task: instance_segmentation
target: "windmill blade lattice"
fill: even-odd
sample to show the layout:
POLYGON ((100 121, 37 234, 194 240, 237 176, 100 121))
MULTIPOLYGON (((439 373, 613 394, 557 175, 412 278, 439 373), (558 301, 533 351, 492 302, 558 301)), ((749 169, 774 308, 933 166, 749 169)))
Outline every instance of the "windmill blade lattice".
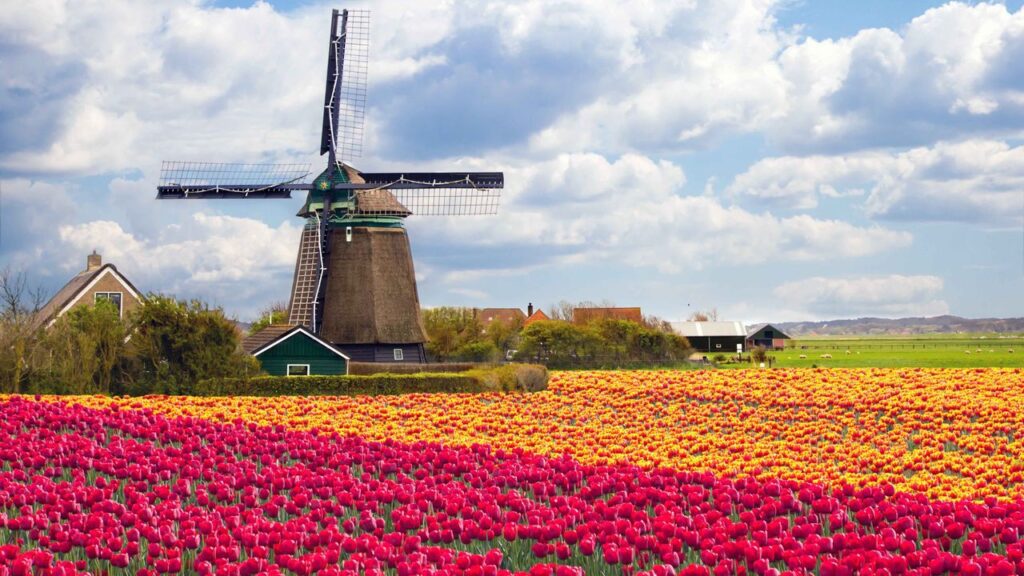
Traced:
POLYGON ((336 29, 332 39, 332 44, 328 67, 328 81, 324 105, 324 117, 321 153, 325 153, 333 146, 337 159, 344 160, 360 157, 362 153, 368 70, 370 14, 368 10, 346 10, 341 13, 340 31, 336 29))
POLYGON ((453 216, 492 215, 497 214, 501 197, 501 190, 490 188, 399 188, 391 191, 399 202, 417 216, 453 216))
POLYGON ((184 161, 164 161, 161 167, 157 198, 221 198, 238 197, 271 198, 289 197, 292 190, 305 189, 304 184, 310 174, 310 164, 280 164, 224 163, 184 161))

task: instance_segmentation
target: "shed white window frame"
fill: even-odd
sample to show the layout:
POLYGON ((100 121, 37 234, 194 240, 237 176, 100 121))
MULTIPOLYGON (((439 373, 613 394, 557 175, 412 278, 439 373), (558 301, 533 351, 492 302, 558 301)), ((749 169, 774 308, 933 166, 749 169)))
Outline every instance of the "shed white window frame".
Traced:
POLYGON ((404 350, 401 348, 393 348, 393 357, 395 361, 404 361, 404 350))
POLYGON ((310 364, 286 364, 286 376, 311 376, 310 364), (305 367, 305 374, 292 374, 291 371, 293 367, 305 367))
POLYGON ((94 293, 94 305, 100 301, 100 296, 102 295, 106 296, 106 301, 111 301, 109 296, 117 293, 118 297, 117 303, 118 307, 119 318, 123 317, 123 311, 124 293, 120 291, 98 291, 94 293))

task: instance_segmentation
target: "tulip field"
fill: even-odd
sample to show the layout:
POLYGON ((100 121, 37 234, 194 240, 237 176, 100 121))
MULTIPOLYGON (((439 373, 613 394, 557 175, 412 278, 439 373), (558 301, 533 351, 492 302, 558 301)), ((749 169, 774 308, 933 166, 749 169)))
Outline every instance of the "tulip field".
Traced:
POLYGON ((470 574, 475 575, 672 574, 1024 574, 1024 370, 980 369, 889 369, 554 372, 547 391, 531 394, 452 394, 363 397, 265 397, 257 398, 0 396, 0 574, 470 574))

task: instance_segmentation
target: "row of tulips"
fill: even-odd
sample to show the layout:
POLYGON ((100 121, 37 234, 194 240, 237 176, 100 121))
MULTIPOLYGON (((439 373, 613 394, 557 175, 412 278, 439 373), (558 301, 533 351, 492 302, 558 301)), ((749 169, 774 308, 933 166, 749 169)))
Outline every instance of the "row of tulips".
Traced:
POLYGON ((0 402, 0 574, 138 573, 257 574, 442 574, 564 576, 584 573, 625 575, 818 573, 823 574, 1024 574, 1024 502, 948 502, 896 491, 891 486, 826 488, 819 484, 786 480, 724 479, 711 474, 626 465, 588 466, 568 457, 552 458, 484 446, 448 447, 433 443, 382 442, 243 422, 215 423, 200 418, 168 418, 146 410, 94 409, 75 404, 12 398, 0 402))
POLYGON ((1004 499, 1024 498, 1024 443, 1019 436, 1024 428, 1024 372, 1019 369, 790 369, 782 370, 707 371, 555 372, 546 392, 526 395, 424 395, 324 398, 181 398, 153 397, 125 400, 100 397, 81 399, 96 408, 116 404, 147 408, 171 416, 188 415, 229 422, 237 418, 263 425, 285 425, 290 428, 327 430, 374 440, 433 441, 465 446, 480 444, 553 456, 568 454, 587 464, 627 462, 642 466, 713 472, 722 477, 782 478, 815 483, 867 486, 889 483, 908 491, 948 500, 994 496, 1004 499))

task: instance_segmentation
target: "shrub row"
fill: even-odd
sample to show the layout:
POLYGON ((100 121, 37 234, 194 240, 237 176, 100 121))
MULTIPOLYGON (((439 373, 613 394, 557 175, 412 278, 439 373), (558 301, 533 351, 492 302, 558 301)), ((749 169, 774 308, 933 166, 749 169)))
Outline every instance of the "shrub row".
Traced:
POLYGON ((476 363, 439 363, 433 364, 399 363, 359 362, 349 362, 349 375, 367 375, 384 373, 393 374, 435 373, 458 373, 480 368, 482 364, 476 363))
POLYGON ((197 396, 269 396, 292 395, 390 395, 408 393, 477 393, 486 391, 480 379, 469 376, 456 374, 422 373, 401 375, 388 374, 333 376, 307 376, 299 377, 263 376, 248 378, 214 378, 199 382, 194 389, 197 396))
POLYGON ((489 368, 477 368, 460 373, 376 374, 368 375, 283 377, 279 376, 265 376, 246 378, 215 378, 201 381, 195 386, 194 394, 200 396, 364 395, 391 395, 413 393, 473 393, 496 392, 532 392, 546 389, 548 376, 547 371, 543 366, 529 365, 508 365, 489 368))

